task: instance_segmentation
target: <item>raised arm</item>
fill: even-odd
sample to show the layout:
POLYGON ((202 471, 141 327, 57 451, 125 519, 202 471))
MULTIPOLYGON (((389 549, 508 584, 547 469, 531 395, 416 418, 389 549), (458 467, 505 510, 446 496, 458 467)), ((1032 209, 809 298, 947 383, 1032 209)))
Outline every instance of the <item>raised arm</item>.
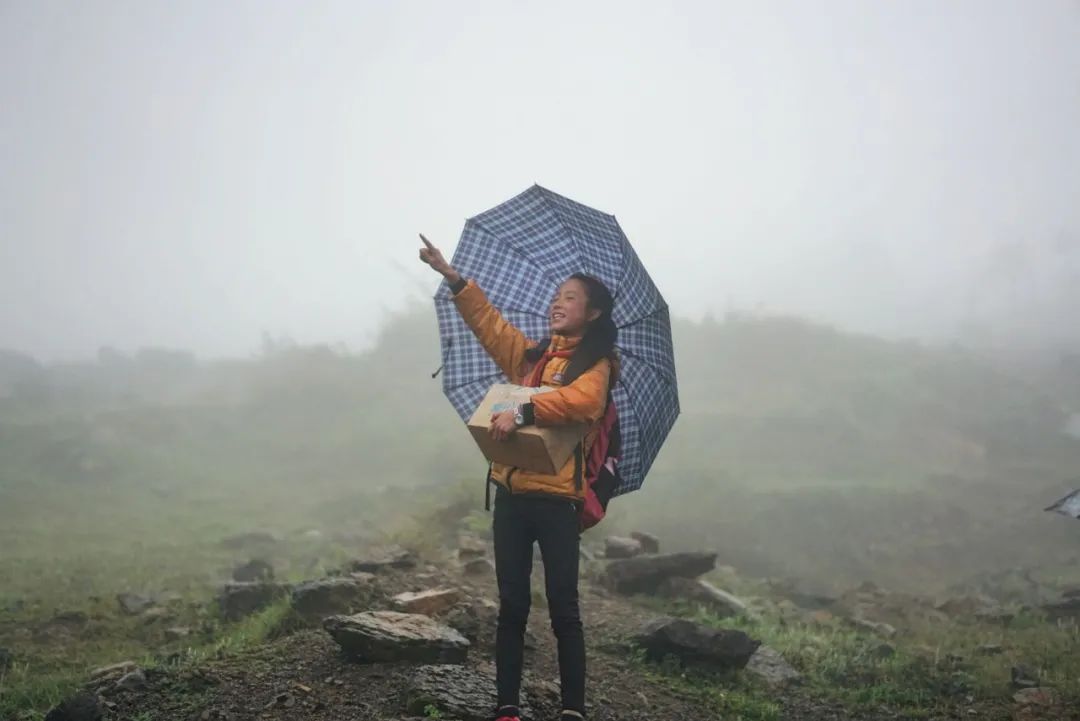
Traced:
POLYGON ((419 251, 421 260, 443 275, 450 287, 456 307, 483 347, 508 378, 520 382, 519 373, 523 363, 525 350, 531 345, 525 335, 506 320, 490 302, 484 293, 474 281, 466 281, 445 259, 441 253, 421 233, 420 237, 425 246, 419 251))

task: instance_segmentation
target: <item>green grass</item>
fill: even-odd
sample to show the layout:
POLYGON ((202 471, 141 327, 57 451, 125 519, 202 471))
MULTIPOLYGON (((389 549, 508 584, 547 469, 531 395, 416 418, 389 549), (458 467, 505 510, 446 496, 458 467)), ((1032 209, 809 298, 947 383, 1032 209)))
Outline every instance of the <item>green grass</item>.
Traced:
MULTIPOLYGON (((1021 615, 1008 625, 946 623, 912 628, 889 640, 840 627, 830 628, 768 616, 721 618, 699 606, 644 597, 638 600, 660 612, 686 617, 717 628, 738 629, 776 650, 804 675, 803 687, 819 697, 840 703, 853 710, 887 707, 907 718, 931 717, 957 705, 970 703, 1005 704, 1011 695, 1010 667, 1020 664, 1039 670, 1043 684, 1054 687, 1066 704, 1080 704, 1080 631, 1075 625, 1059 627, 1034 614, 1021 615), (1001 644, 1004 654, 980 657, 975 648, 984 643, 1001 644), (894 650, 886 657, 878 651, 884 642, 894 650)), ((753 701, 767 701, 767 692, 738 676, 719 677, 680 668, 675 664, 653 665, 653 670, 683 685, 687 684, 753 701)))

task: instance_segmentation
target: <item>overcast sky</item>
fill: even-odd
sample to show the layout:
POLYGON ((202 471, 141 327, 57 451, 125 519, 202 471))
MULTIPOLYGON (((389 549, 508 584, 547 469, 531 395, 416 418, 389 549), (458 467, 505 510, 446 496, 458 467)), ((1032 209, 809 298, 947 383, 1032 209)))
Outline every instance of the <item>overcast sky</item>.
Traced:
POLYGON ((535 183, 616 215, 676 314, 695 316, 733 306, 804 314, 849 328, 890 334, 938 336, 952 332, 974 305, 1004 302, 1010 289, 986 279, 1009 274, 987 252, 1003 244, 1080 243, 1080 2, 1060 1, 581 2, 63 2, 0 0, 0 344, 50 359, 89 356, 104 344, 127 350, 149 345, 189 348, 209 356, 249 354, 264 331, 306 342, 344 342, 357 349, 370 340, 385 310, 434 291, 435 279, 415 261, 418 230, 452 251, 465 220, 535 183))

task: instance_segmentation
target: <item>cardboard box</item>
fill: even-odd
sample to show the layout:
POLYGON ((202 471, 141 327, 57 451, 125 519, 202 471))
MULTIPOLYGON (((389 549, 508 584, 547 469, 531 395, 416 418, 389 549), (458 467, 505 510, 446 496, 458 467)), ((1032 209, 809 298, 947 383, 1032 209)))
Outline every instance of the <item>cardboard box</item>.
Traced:
POLYGON ((518 403, 527 403, 533 394, 553 390, 549 387, 528 387, 506 384, 495 384, 489 391, 467 424, 470 432, 487 459, 493 462, 551 475, 557 473, 565 464, 583 438, 587 429, 586 424, 575 424, 546 427, 527 426, 519 428, 507 441, 494 441, 489 434, 492 414, 512 408, 518 403))

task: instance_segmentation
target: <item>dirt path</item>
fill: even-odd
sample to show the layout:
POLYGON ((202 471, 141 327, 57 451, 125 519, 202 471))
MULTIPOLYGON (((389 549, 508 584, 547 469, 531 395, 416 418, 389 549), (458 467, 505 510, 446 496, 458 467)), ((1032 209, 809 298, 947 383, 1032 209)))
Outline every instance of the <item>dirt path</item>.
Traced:
MULTIPOLYGON (((345 657, 336 644, 321 628, 298 632, 236 655, 181 670, 148 672, 146 689, 113 693, 111 718, 147 721, 154 719, 210 720, 353 721, 368 719, 377 721, 409 718, 405 705, 406 691, 416 667, 408 664, 360 664, 345 657)), ((629 599, 614 597, 590 579, 582 580, 582 606, 589 656, 589 718, 610 721, 761 718, 750 713, 745 716, 704 704, 700 690, 683 687, 633 661, 625 641, 656 614, 629 599)), ((526 693, 531 692, 530 704, 536 721, 558 718, 556 647, 542 599, 536 598, 529 623, 531 641, 526 652, 526 693)), ((474 599, 495 598, 494 578, 475 580, 463 578, 452 563, 414 573, 393 572, 378 578, 383 598, 401 591, 448 585, 460 587, 474 599)), ((875 721, 902 717, 888 712, 852 716, 837 706, 810 698, 805 692, 794 688, 769 699, 780 707, 774 718, 786 721, 875 721)), ((493 674, 494 623, 481 623, 466 666, 480 675, 493 674)), ((533 588, 544 588, 538 570, 533 588)))

